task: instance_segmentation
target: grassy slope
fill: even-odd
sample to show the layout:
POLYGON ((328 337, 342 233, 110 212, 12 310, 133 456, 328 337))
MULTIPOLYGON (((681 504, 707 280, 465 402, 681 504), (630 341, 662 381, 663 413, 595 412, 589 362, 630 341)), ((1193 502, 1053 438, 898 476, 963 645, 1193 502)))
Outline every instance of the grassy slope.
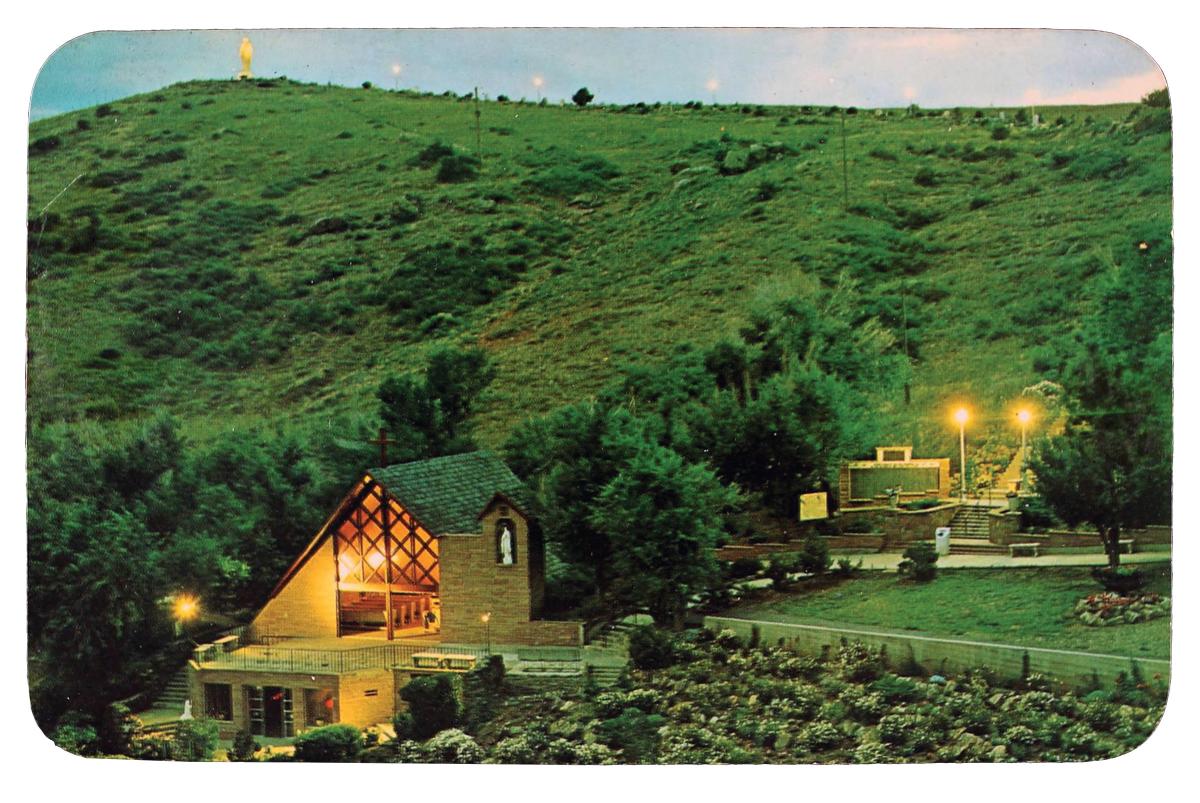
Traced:
MULTIPOLYGON (((864 299, 896 292, 897 271, 863 272, 863 259, 883 241, 926 250, 924 270, 912 280, 942 299, 909 303, 908 316, 923 343, 910 409, 881 398, 881 409, 899 414, 893 436, 941 452, 951 445, 938 407, 960 392, 998 415, 1004 400, 1036 380, 1027 349, 1076 319, 1085 281, 1110 254, 1126 254, 1139 235, 1136 223, 1170 219, 1169 135, 1149 136, 1130 149, 1108 134, 1129 114, 1129 107, 1043 110, 1045 117, 1066 116, 1069 126, 1017 131, 1006 142, 992 142, 988 127, 941 117, 857 114, 847 124, 851 202, 927 212, 938 221, 902 229, 841 211, 839 118, 772 108, 762 117, 730 109, 661 109, 644 115, 511 104, 482 104, 484 177, 466 184, 437 184, 431 171, 406 164, 435 138, 474 150, 472 106, 454 99, 316 86, 196 82, 112 104, 118 114, 99 118, 86 111, 33 123, 31 137, 59 136, 60 147, 31 159, 31 220, 78 174, 85 175, 50 207, 69 222, 91 208, 115 240, 87 253, 55 255, 30 285, 30 413, 35 420, 128 419, 160 405, 177 412, 193 435, 270 419, 328 420, 349 412, 371 413, 380 377, 413 364, 431 341, 413 333, 435 308, 399 314, 375 303, 396 290, 392 270, 444 239, 506 249, 513 223, 556 222, 571 239, 527 256, 525 273, 491 288, 489 303, 458 310, 446 337, 487 346, 501 370, 479 417, 481 438, 494 445, 518 419, 585 396, 603 384, 620 362, 664 353, 679 341, 707 342, 734 328, 754 290, 766 280, 804 269, 830 279, 845 268, 863 277, 864 299), (145 357, 122 331, 129 317, 120 300, 146 279, 135 260, 155 235, 173 238, 193 229, 200 205, 217 201, 274 206, 272 221, 247 235, 226 261, 262 275, 286 301, 342 302, 354 309, 340 333, 327 326, 301 329, 278 360, 240 370, 215 370, 187 357, 145 357), (609 160, 621 173, 580 203, 533 192, 525 182, 539 171, 593 155, 609 160), (719 176, 707 151, 723 132, 756 143, 781 142, 794 153, 741 175, 719 176), (1128 155, 1129 167, 1113 177, 1084 180, 1048 164, 1051 152, 1107 152, 1128 155), (165 216, 152 209, 165 180, 203 187, 209 200, 174 202, 165 216), (417 198, 421 219, 399 227, 375 222, 402 193, 417 198), (362 222, 353 232, 296 240, 314 221, 333 214, 362 222), (111 205, 138 192, 149 193, 151 212, 141 217, 110 212, 111 205), (115 188, 89 187, 89 176, 125 167, 141 175, 115 188), (956 156, 965 147, 1007 146, 1009 157, 967 162, 956 156), (146 153, 182 147, 181 161, 140 168, 146 153), (912 178, 922 166, 936 171, 937 186, 919 187, 912 178), (1038 325, 1016 326, 1008 316, 1031 306, 1038 325), (754 200, 764 181, 778 188, 772 201, 754 200), (332 265, 342 274, 320 284, 313 278, 332 265), (105 347, 121 351, 117 360, 96 360, 105 347), (989 203, 972 211, 968 200, 982 195, 989 203)), ((255 325, 295 312, 278 303, 255 325)))
MULTIPOLYGON (((751 603, 736 610, 736 616, 778 621, 808 621, 828 619, 846 623, 906 630, 976 640, 1134 656, 1170 658, 1170 617, 1135 624, 1099 628, 1082 625, 1069 614, 1077 600, 1099 590, 1087 568, 1043 568, 1021 570, 945 570, 931 583, 919 585, 903 584, 893 574, 869 573, 860 578, 809 593, 795 594, 764 603, 751 603)), ((1170 596, 1170 567, 1157 567, 1148 571, 1152 578, 1148 590, 1170 596)))

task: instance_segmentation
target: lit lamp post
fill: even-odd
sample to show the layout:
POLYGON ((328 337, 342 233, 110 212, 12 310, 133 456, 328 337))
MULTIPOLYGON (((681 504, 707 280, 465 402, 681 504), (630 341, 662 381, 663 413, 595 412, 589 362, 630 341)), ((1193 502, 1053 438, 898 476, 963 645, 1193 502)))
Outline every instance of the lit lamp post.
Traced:
POLYGON ((402 66, 398 63, 392 65, 391 70, 394 77, 394 87, 397 91, 399 87, 399 78, 402 71, 402 66))
POLYGON ((175 631, 177 636, 185 634, 184 624, 199 616, 199 601, 193 596, 186 594, 181 594, 176 596, 173 608, 175 623, 175 631))
POLYGON ((967 468, 965 458, 965 425, 969 419, 969 411, 964 407, 960 407, 955 410, 953 415, 954 419, 959 425, 960 439, 960 470, 961 474, 960 485, 960 501, 964 503, 966 498, 967 468))
POLYGON ((486 655, 491 656, 490 626, 491 612, 489 611, 481 615, 481 621, 485 626, 486 655))
POLYGON ((535 89, 539 103, 541 99, 541 90, 544 85, 544 78, 538 74, 532 77, 532 83, 535 89))
POLYGON ((1032 418, 1032 412, 1027 408, 1023 408, 1018 411, 1016 415, 1021 428, 1021 443, 1020 472, 1018 490, 1024 490, 1027 461, 1027 431, 1028 425, 1032 418))
POLYGON ((719 82, 715 77, 708 80, 706 84, 706 88, 710 93, 711 102, 715 105, 716 101, 716 92, 719 88, 719 82))

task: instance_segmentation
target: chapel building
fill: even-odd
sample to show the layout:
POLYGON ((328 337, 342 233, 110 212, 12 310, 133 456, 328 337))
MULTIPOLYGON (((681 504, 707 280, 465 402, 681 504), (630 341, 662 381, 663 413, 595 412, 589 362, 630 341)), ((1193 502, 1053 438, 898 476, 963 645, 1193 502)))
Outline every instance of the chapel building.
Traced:
POLYGON ((306 728, 343 721, 362 727, 388 721, 404 706, 397 694, 413 674, 467 671, 487 654, 522 648, 579 648, 582 643, 582 622, 543 620, 545 556, 541 530, 531 510, 529 490, 495 455, 481 451, 383 467, 365 472, 287 571, 243 632, 197 648, 189 666, 191 697, 200 713, 219 721, 223 737, 242 729, 259 736, 292 737, 306 728))

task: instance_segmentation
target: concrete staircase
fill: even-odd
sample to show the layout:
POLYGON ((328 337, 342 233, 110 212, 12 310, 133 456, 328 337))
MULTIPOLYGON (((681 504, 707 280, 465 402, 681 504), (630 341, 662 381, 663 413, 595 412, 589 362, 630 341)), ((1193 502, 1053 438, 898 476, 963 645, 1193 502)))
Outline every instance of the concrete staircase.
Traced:
POLYGON ((601 688, 607 688, 616 684, 625 668, 624 666, 614 666, 594 665, 590 667, 590 674, 593 681, 601 688))
POLYGON ((988 536, 989 531, 988 518, 991 507, 984 505, 965 504, 960 506, 950 524, 951 531, 950 546, 950 554, 984 554, 1005 555, 1008 551, 1002 546, 990 543, 988 536))
MULTIPOLYGON (((187 669, 186 665, 178 670, 170 679, 165 687, 151 707, 155 709, 172 710, 182 713, 185 700, 189 697, 187 669)), ((196 706, 198 701, 193 701, 193 710, 196 706)))

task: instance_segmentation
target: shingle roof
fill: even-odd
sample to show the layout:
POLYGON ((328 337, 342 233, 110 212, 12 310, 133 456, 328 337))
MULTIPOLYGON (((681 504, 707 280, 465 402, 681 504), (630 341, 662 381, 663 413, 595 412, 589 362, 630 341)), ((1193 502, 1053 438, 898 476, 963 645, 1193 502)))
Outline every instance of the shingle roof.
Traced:
POLYGON ((524 485, 498 457, 487 451, 477 451, 372 469, 368 473, 434 534, 475 532, 479 529, 478 516, 496 494, 503 494, 524 511, 529 511, 530 493, 524 485))

